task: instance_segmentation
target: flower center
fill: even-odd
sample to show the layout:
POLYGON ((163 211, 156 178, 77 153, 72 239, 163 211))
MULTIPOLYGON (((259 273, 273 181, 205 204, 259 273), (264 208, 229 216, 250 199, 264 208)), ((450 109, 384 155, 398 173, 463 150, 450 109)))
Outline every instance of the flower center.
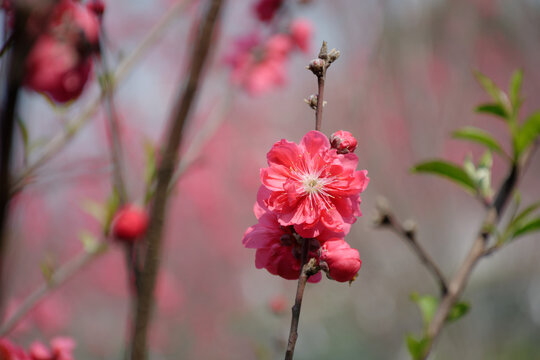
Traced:
POLYGON ((303 184, 304 190, 307 194, 311 194, 320 192, 324 188, 324 184, 323 183, 319 178, 314 176, 310 174, 306 174, 306 175, 302 182, 303 184))

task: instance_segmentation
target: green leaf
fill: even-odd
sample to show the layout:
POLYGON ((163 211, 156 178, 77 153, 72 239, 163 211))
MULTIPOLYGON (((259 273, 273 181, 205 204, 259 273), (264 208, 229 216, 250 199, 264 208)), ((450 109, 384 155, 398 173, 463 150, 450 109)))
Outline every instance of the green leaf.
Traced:
POLYGON ((504 152, 498 141, 489 134, 489 133, 477 128, 473 127, 465 127, 453 132, 453 138, 465 140, 480 144, 485 146, 489 149, 500 154, 504 154, 504 152))
POLYGON ((472 194, 477 194, 477 189, 475 181, 460 167, 452 163, 442 160, 432 160, 434 161, 429 161, 418 164, 410 170, 414 173, 427 173, 437 175, 448 178, 464 188, 472 194))
POLYGON ((429 345, 429 342, 427 338, 422 338, 418 340, 412 335, 408 335, 406 339, 407 345, 407 347, 411 356, 413 360, 421 360, 424 355, 429 345))
POLYGON ((120 204, 120 200, 119 195, 116 189, 113 190, 107 201, 105 208, 103 227, 104 234, 108 234, 110 229, 111 224, 120 204))
POLYGON ((515 115, 517 113, 521 104, 521 100, 520 95, 523 78, 523 71, 520 69, 514 72, 511 79, 509 90, 510 101, 511 101, 515 115))
POLYGON ((519 213, 519 214, 512 219, 511 225, 517 224, 521 222, 533 212, 540 207, 540 202, 537 202, 532 204, 519 213))
POLYGON ((514 135, 514 139, 516 155, 518 157, 535 141, 540 134, 540 112, 536 112, 529 117, 518 130, 514 135))
POLYGON ((428 295, 421 296, 416 293, 410 295, 411 300, 415 302, 418 306, 421 312, 423 321, 425 327, 427 327, 433 318, 437 310, 439 304, 439 300, 434 296, 428 295))
POLYGON ((466 302, 458 302, 453 306, 448 315, 446 321, 448 322, 452 322, 457 320, 467 314, 470 309, 470 304, 466 302))
POLYGON ((505 118, 509 120, 509 116, 511 113, 511 105, 509 100, 507 96, 491 79, 479 72, 475 70, 474 74, 478 82, 497 104, 504 110, 505 118))
POLYGON ((144 174, 145 182, 148 186, 154 180, 156 173, 156 157, 155 148, 152 142, 145 140, 144 144, 146 159, 145 170, 144 174))
POLYGON ((527 222, 526 222, 517 228, 513 234, 513 237, 516 238, 530 233, 535 232, 540 230, 540 217, 531 220, 527 222))
POLYGON ((87 199, 82 202, 81 207, 85 212, 89 214, 97 220, 100 224, 103 222, 105 213, 105 209, 103 205, 102 204, 92 200, 88 199, 87 199))
POLYGON ((18 126, 20 130, 26 156, 29 149, 29 135, 28 130, 25 123, 24 122, 21 118, 17 117, 16 120, 18 126))
POLYGON ((483 104, 478 106, 475 108, 475 112, 480 113, 490 114, 500 118, 504 119, 508 118, 504 108, 501 105, 493 103, 486 103, 488 104, 483 104))
POLYGON ((107 248, 107 243, 99 240, 95 235, 85 230, 80 233, 79 237, 83 245, 85 251, 90 254, 99 254, 104 252, 107 248))

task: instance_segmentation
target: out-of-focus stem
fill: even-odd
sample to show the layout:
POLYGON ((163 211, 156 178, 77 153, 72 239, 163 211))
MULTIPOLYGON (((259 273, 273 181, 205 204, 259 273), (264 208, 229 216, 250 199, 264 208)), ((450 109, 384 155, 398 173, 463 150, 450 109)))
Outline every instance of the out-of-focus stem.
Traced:
POLYGON ((523 157, 520 162, 513 164, 505 180, 498 191, 493 204, 489 209, 485 219, 481 227, 470 251, 454 277, 451 281, 448 288, 448 292, 441 302, 431 322, 428 327, 427 336, 428 343, 423 354, 422 359, 427 359, 435 341, 440 333, 449 314, 454 305, 459 299, 477 262, 484 256, 493 252, 493 248, 487 246, 492 231, 498 223, 504 212, 507 203, 516 188, 521 175, 525 171, 538 144, 537 141, 523 157))
POLYGON ((315 129, 320 132, 322 124, 322 115, 324 104, 324 92, 326 73, 328 65, 326 61, 327 57, 327 45, 324 40, 319 54, 319 58, 325 60, 325 64, 322 68, 321 74, 317 74, 318 88, 317 102, 316 111, 316 124, 315 129))
POLYGON ((442 298, 446 295, 448 291, 447 281, 442 272, 436 263, 426 250, 419 244, 416 238, 416 231, 413 229, 407 229, 401 224, 390 210, 386 208, 379 208, 380 213, 380 217, 377 221, 377 225, 381 227, 388 227, 392 230, 406 242, 417 255, 422 263, 438 282, 442 298))
MULTIPOLYGON (((32 163, 23 169, 21 173, 12 184, 10 190, 10 195, 12 196, 21 190, 38 169, 64 148, 81 128, 90 120, 92 116, 97 110, 102 101, 107 97, 105 88, 89 105, 82 110, 79 116, 69 122, 65 127, 64 131, 57 134, 45 145, 40 156, 32 163)), ((167 26, 171 24, 178 14, 195 0, 177 1, 149 32, 133 52, 122 61, 113 74, 110 75, 110 80, 116 87, 126 77, 135 65, 163 33, 167 26)))
POLYGON ((204 65, 211 45, 215 27, 222 7, 223 0, 211 0, 205 10, 191 56, 188 77, 182 88, 180 95, 175 104, 172 117, 167 130, 168 135, 161 162, 157 171, 156 190, 151 209, 148 230, 145 240, 148 246, 142 275, 141 290, 137 300, 137 309, 133 334, 131 344, 131 360, 143 360, 147 358, 147 334, 153 306, 153 294, 160 262, 160 258, 163 230, 165 219, 168 196, 168 190, 174 171, 182 138, 184 125, 192 107, 199 85, 204 65))
POLYGON ((39 302, 41 300, 53 290, 60 286, 75 274, 77 273, 102 252, 102 251, 89 252, 83 251, 77 255, 57 270, 55 270, 52 276, 29 295, 6 321, 0 328, 0 337, 3 337, 9 333, 26 314, 36 306, 39 302))

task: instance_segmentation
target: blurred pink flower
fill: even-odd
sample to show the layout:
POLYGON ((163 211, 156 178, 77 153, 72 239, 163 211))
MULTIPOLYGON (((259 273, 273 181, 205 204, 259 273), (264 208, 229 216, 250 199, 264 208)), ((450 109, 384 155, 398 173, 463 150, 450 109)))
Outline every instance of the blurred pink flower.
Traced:
POLYGON ((258 202, 266 205, 270 211, 274 212, 280 225, 285 226, 294 226, 295 231, 303 237, 308 238, 316 237, 326 230, 337 232, 348 233, 351 224, 356 221, 356 217, 361 216, 360 207, 360 193, 364 191, 369 181, 366 170, 356 171, 358 157, 353 154, 338 155, 336 150, 331 148, 328 138, 319 131, 310 131, 304 136, 299 145, 284 139, 275 143, 267 155, 268 168, 262 168, 260 174, 262 183, 271 192, 267 198, 259 197, 258 202))
POLYGON ((353 281, 357 274, 361 266, 360 256, 358 250, 351 248, 348 243, 343 240, 326 241, 320 249, 320 266, 332 279, 340 282, 353 281))
POLYGON ((226 60, 232 68, 231 77, 231 83, 242 86, 250 95, 259 95, 275 87, 284 85, 287 79, 286 74, 286 63, 289 54, 293 47, 292 39, 288 35, 282 34, 278 34, 271 37, 262 45, 258 39, 257 35, 252 34, 236 42, 234 51, 228 56, 226 60))
POLYGON ((43 343, 39 342, 34 342, 31 346, 29 351, 31 360, 73 360, 74 358, 72 354, 73 350, 75 347, 75 342, 71 338, 67 337, 55 337, 51 342, 51 349, 47 348, 43 343))
POLYGON ((30 359, 23 349, 17 346, 12 343, 7 339, 3 338, 4 339, 0 339, 0 359, 3 360, 30 360, 30 359))
POLYGON ((274 17, 276 13, 282 5, 283 0, 258 0, 254 5, 254 11, 257 17, 261 21, 266 22, 270 22, 274 17))
POLYGON ((71 0, 64 0, 57 5, 52 15, 48 31, 40 36, 29 53, 26 63, 26 72, 25 85, 32 90, 43 93, 53 100, 62 103, 72 100, 80 96, 92 70, 92 63, 90 55, 97 50, 100 30, 99 21, 95 13, 79 3, 71 0))
POLYGON ((310 50, 310 46, 311 40, 313 33, 313 25, 310 20, 302 19, 296 19, 291 23, 290 28, 291 36, 294 42, 304 53, 308 53, 310 50))

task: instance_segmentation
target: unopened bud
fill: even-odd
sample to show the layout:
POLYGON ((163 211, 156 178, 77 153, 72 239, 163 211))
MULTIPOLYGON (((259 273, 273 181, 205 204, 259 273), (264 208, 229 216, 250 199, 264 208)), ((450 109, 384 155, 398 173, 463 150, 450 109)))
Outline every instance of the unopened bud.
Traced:
POLYGON ((333 48, 328 54, 328 63, 330 64, 337 60, 340 56, 340 51, 333 48))
POLYGON ((134 242, 144 234, 148 226, 148 216, 145 209, 135 205, 131 204, 124 207, 117 212, 113 220, 111 228, 112 228, 112 234, 116 239, 130 242, 134 242))
POLYGON ((324 68, 326 64, 324 60, 317 58, 319 59, 315 59, 311 60, 307 68, 308 69, 313 72, 316 76, 322 76, 324 69, 324 68))
POLYGON ((357 146, 357 141, 351 133, 347 131, 340 130, 331 135, 330 140, 332 148, 338 149, 337 152, 341 154, 353 153, 357 146))
POLYGON ((403 224, 403 228, 407 237, 411 239, 414 238, 416 231, 416 222, 410 219, 407 219, 403 224))
POLYGON ((309 105, 312 109, 316 109, 317 105, 317 95, 313 94, 306 99, 304 99, 304 102, 309 105))
POLYGON ((328 277, 339 282, 346 282, 354 280, 361 266, 360 256, 358 250, 352 248, 343 240, 326 241, 321 248, 320 255, 319 265, 322 270, 326 272, 328 277))

